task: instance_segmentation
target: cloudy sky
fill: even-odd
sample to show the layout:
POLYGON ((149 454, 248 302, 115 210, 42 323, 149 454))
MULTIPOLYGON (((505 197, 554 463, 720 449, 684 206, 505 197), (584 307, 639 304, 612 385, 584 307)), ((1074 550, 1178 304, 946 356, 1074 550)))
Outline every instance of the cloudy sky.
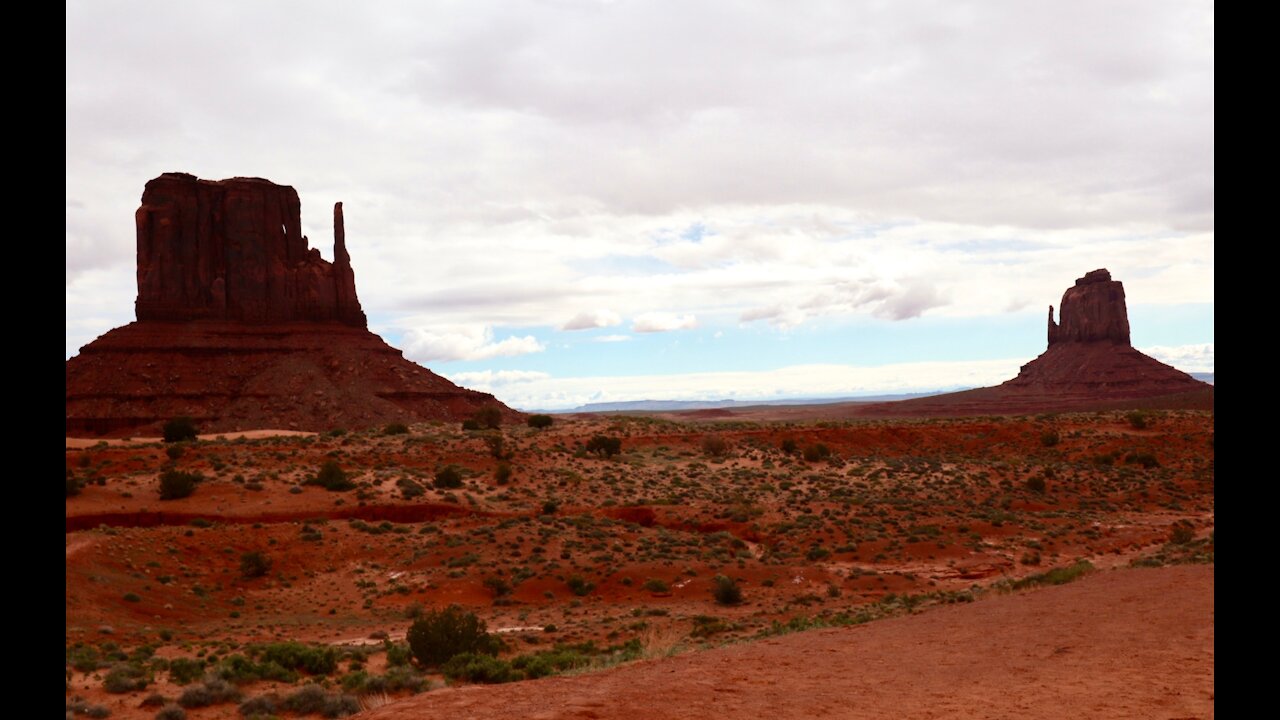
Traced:
POLYGON ((299 190, 305 234, 332 258, 331 203, 344 200, 348 244, 370 327, 430 369, 522 408, 563 408, 586 402, 639 399, 819 397, 960 387, 999 382, 1043 349, 1046 308, 1083 272, 1105 266, 1126 285, 1135 345, 1189 372, 1214 370, 1214 19, 1212 2, 699 2, 552 0, 537 2, 72 2, 66 9, 66 354, 134 316, 134 213, 146 180, 169 170, 206 177, 261 176, 299 190))

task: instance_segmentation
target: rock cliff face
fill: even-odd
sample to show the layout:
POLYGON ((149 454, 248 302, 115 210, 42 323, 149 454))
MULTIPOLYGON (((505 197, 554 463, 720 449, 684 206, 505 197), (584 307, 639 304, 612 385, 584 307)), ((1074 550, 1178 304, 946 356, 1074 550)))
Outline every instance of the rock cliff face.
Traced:
POLYGON ((1214 388, 1131 347, 1124 287, 1104 269, 1097 269, 1076 280, 1062 297, 1060 323, 1054 322, 1053 307, 1049 307, 1047 351, 1021 367, 1019 375, 1001 385, 899 402, 866 406, 861 415, 960 415, 1015 414, 1138 406, 1212 408, 1214 388))
POLYGON ((367 329, 345 240, 342 204, 334 206, 334 263, 324 261, 301 234, 300 205, 295 189, 251 177, 209 182, 182 173, 167 173, 148 182, 137 214, 137 322, 112 330, 88 345, 66 363, 66 428, 68 436, 154 434, 167 419, 190 415, 205 433, 257 428, 316 430, 368 427, 393 422, 465 419, 482 406, 497 405, 508 419, 519 417, 488 394, 464 389, 410 361, 367 329))
POLYGON ((338 322, 363 328, 367 322, 356 295, 353 273, 345 244, 341 202, 334 208, 335 262, 326 262, 301 233, 300 202, 295 189, 257 178, 236 178, 212 182, 181 173, 167 173, 148 182, 136 215, 138 296, 135 304, 138 321, 228 320, 261 323, 299 321, 338 322))
POLYGON ((1049 307, 1048 343, 1050 347, 1061 342, 1109 342, 1127 346, 1131 343, 1124 289, 1121 282, 1112 280, 1109 271, 1099 268, 1074 281, 1075 285, 1064 293, 1060 307, 1061 324, 1054 323, 1053 306, 1049 307))

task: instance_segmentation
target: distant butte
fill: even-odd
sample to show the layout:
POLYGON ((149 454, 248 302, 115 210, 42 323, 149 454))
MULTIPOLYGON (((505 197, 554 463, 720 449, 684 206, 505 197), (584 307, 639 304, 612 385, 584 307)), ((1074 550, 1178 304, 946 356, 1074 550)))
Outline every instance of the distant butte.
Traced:
POLYGON ((153 432, 170 417, 191 416, 207 432, 260 428, 323 430, 340 427, 361 428, 383 423, 463 419, 485 404, 500 406, 509 418, 517 415, 487 394, 464 389, 414 363, 367 329, 346 244, 342 203, 334 206, 334 262, 325 261, 301 233, 300 202, 295 189, 255 177, 205 181, 186 173, 165 173, 147 183, 135 218, 137 230, 137 321, 104 334, 66 362, 66 434, 120 435, 153 432))
POLYGON ((1059 322, 1054 321, 1054 307, 1049 306, 1047 351, 1023 366, 1016 377, 1000 385, 897 402, 869 405, 858 409, 856 415, 923 416, 1011 414, 1131 407, 1212 408, 1214 387, 1134 349, 1130 343, 1130 329, 1123 283, 1112 279, 1108 269, 1097 269, 1084 275, 1065 291, 1060 304, 1059 322))

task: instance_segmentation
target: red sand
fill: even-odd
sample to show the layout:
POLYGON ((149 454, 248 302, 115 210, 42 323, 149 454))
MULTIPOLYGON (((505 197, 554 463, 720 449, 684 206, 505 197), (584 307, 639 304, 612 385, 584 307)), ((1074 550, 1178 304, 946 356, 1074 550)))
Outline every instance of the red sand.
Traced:
POLYGON ((490 687, 473 686, 427 693, 358 716, 370 720, 412 718, 729 718, 1058 718, 1201 718, 1214 717, 1214 569, 1209 565, 1102 572, 1069 585, 956 606, 852 628, 809 632, 616 668, 606 672, 490 687))

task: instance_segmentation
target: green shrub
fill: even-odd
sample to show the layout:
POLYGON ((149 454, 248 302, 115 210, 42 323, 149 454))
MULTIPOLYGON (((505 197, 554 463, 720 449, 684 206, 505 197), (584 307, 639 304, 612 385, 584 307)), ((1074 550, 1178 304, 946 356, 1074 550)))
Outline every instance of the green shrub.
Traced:
POLYGON ((250 651, 263 665, 274 664, 286 669, 300 671, 313 675, 327 675, 336 671, 338 664, 338 652, 333 646, 313 645, 292 641, 286 641, 253 646, 250 651))
POLYGON ((240 560, 240 570, 243 577, 249 579, 261 577, 265 575, 270 571, 272 564, 272 560, 260 551, 251 551, 242 554, 240 560))
POLYGON ((327 693, 320 685, 308 684, 279 702, 280 709, 304 715, 320 715, 331 718, 342 717, 361 711, 359 703, 353 696, 327 693))
POLYGON ((619 454, 621 450, 621 439, 616 437, 612 437, 601 435, 594 435, 587 443, 585 447, 586 451, 602 457, 609 457, 619 454))
POLYGON ((114 694, 120 694, 138 691, 143 689, 149 684, 149 680, 143 668, 133 664, 126 664, 122 663, 114 666, 106 675, 103 682, 103 687, 106 692, 114 694))
POLYGON ((155 720, 187 720, 187 715, 184 709, 178 705, 170 704, 162 708, 155 716, 155 720))
POLYGON ((476 410, 471 419, 475 421, 480 427, 484 428, 495 429, 499 428, 502 422, 502 412, 500 408, 493 405, 489 405, 476 410))
POLYGON ((510 480, 513 473, 511 465, 506 462, 499 462, 496 467, 494 472, 495 480, 498 485, 506 485, 510 480))
POLYGON ((796 440, 788 438, 783 440, 780 445, 780 449, 787 454, 795 454, 799 449, 796 440))
POLYGON ((382 434, 385 435, 390 435, 407 434, 409 430, 408 426, 403 423, 390 423, 383 427, 382 434))
POLYGON ((451 605, 445 609, 425 611, 422 616, 413 623, 407 632, 406 639, 410 648, 418 662, 426 668, 440 667, 451 658, 462 653, 495 654, 500 646, 499 640, 487 632, 486 624, 473 613, 465 611, 457 605, 451 605))
POLYGON ((552 426, 554 422, 553 418, 549 415, 543 414, 535 414, 529 416, 527 419, 527 425, 532 428, 539 429, 543 429, 552 426))
POLYGON ((172 461, 176 461, 182 457, 185 453, 185 448, 179 444, 175 444, 165 448, 166 456, 172 461))
POLYGON ((522 679, 522 674, 513 669, 510 663, 488 655, 475 653, 463 653, 454 656, 442 665, 441 672, 450 680, 462 680, 478 683, 504 683, 522 679))
POLYGON ((203 476, 198 473, 167 469, 160 476, 160 500, 167 500, 178 499, 190 496, 194 491, 197 484, 203 480, 203 476))
POLYGON ((197 439, 198 430, 192 419, 188 417, 180 417, 169 420, 163 425, 163 439, 165 443, 173 443, 185 441, 192 441, 197 439))
POLYGON ((1173 544, 1184 545, 1191 543, 1194 538, 1194 527, 1188 520, 1179 520, 1171 526, 1169 542, 1173 544))
POLYGON ((188 685, 201 678, 204 672, 205 666, 202 659, 178 658, 169 662, 168 670, 170 681, 177 685, 188 685))
POLYGON ((830 450, 824 443, 817 443, 805 447, 803 453, 803 458, 808 462, 815 462, 829 458, 831 454, 830 450))
POLYGON ((66 497, 69 498, 81 494, 81 486, 79 482, 68 469, 66 476, 66 497))
POLYGON ((463 477, 460 468, 456 465, 450 464, 441 468, 435 473, 434 482, 434 486, 439 489, 455 489, 463 487, 463 477))
POLYGON ((735 605, 741 603, 743 599, 743 595, 741 590, 735 580, 724 575, 717 575, 713 580, 713 596, 716 602, 722 605, 735 605))
POLYGON ((240 715, 247 718, 275 716, 279 711, 279 697, 272 692, 265 695, 257 696, 243 702, 237 710, 240 715))
POLYGON ((1070 566, 1055 568, 1045 572, 1025 577, 1012 583, 1011 587, 1016 590, 1034 586, 1045 585, 1059 585, 1071 582, 1094 570, 1094 566, 1086 560, 1082 560, 1070 566))
POLYGON ((179 697, 177 702, 181 707, 189 709, 239 701, 243 695, 236 687, 221 679, 215 678, 208 678, 200 685, 188 687, 179 697))
POLYGON ((394 667, 408 665, 412 657, 411 650, 407 645, 385 641, 384 646, 386 653, 386 659, 388 666, 394 667))
POLYGON ((1047 430, 1041 436, 1041 442, 1044 447, 1053 447, 1059 444, 1061 438, 1057 430, 1047 430))
POLYGON ((315 476, 307 480, 305 484, 312 485, 319 485, 329 491, 339 492, 353 489, 357 486, 348 476, 346 472, 334 460, 327 460, 322 465, 315 476))
POLYGON ((1125 464, 1136 464, 1146 469, 1150 469, 1161 465, 1153 453, 1145 451, 1139 452, 1130 452, 1124 459, 1125 464))
POLYGON ((1146 413, 1139 411, 1134 411, 1128 414, 1126 418, 1133 429, 1143 430, 1147 428, 1149 424, 1149 417, 1146 413))
POLYGON ((1047 486, 1045 478, 1039 475, 1026 478, 1025 487, 1029 490, 1036 493, 1043 494, 1046 490, 1047 486))
POLYGON ((660 579, 650 578, 645 581, 642 587, 649 592, 661 593, 669 592, 670 589, 668 584, 660 579))
POLYGON ((586 596, 595 589, 595 584, 587 581, 582 577, 578 575, 573 575, 567 582, 568 586, 573 593, 578 596, 586 596))
POLYGON ((719 458, 724 457, 728 451, 728 443, 721 435, 715 434, 703 436, 701 444, 702 450, 704 454, 710 457, 719 458))
POLYGON ((461 427, 463 431, 474 431, 482 429, 481 423, 473 419, 467 419, 462 422, 461 427))

